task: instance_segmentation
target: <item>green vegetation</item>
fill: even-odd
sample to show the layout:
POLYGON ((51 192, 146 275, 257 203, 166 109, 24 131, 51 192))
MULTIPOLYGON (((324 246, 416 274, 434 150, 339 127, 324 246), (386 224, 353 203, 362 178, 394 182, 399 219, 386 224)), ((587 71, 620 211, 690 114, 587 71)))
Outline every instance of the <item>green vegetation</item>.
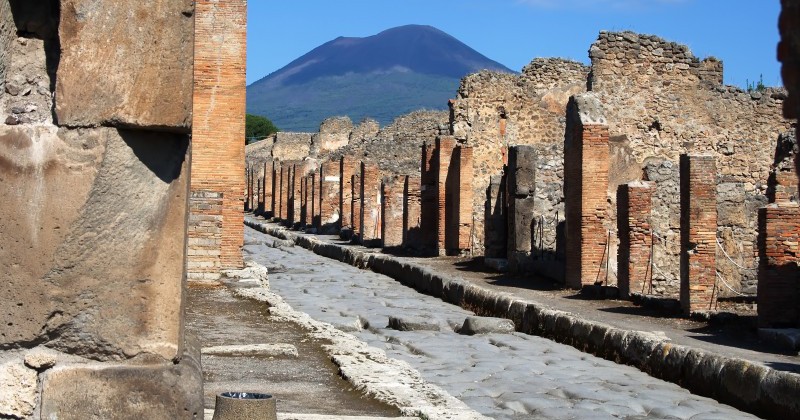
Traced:
POLYGON ((757 92, 763 92, 766 88, 766 87, 763 82, 763 74, 761 74, 758 82, 755 82, 751 83, 748 78, 748 80, 746 80, 747 87, 747 91, 748 93, 757 92))
POLYGON ((270 135, 280 131, 269 119, 258 115, 246 114, 246 145, 265 138, 270 135))

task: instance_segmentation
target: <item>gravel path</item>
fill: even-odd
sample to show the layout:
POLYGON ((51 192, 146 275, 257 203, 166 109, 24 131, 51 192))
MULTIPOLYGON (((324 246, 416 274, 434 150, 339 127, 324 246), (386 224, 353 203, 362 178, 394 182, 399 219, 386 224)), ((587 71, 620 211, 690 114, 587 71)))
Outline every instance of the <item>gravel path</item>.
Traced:
POLYGON ((754 418, 748 414, 710 399, 693 395, 676 385, 653 378, 632 367, 615 364, 543 338, 516 333, 463 336, 452 331, 472 313, 410 289, 387 277, 318 256, 301 248, 289 246, 247 227, 245 256, 268 268, 271 289, 297 310, 307 313, 313 318, 349 331, 368 344, 385 350, 388 356, 405 361, 418 370, 426 380, 441 387, 479 413, 498 419, 563 418, 652 418, 709 419, 754 418), (397 331, 387 328, 389 316, 422 318, 442 326, 440 331, 397 331))

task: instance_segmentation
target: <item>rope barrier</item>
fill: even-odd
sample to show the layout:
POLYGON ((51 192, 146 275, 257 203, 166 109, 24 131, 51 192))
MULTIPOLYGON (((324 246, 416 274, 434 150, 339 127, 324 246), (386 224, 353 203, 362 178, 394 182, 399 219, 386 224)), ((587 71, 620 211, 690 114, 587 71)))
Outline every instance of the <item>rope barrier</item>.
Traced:
POLYGON ((720 238, 716 238, 716 242, 718 246, 729 261, 735 266, 741 270, 750 271, 758 271, 754 268, 747 268, 742 266, 733 260, 724 248, 722 244, 719 239, 720 238))
POLYGON ((722 275, 718 272, 716 272, 717 276, 728 289, 732 292, 739 296, 744 297, 746 297, 750 295, 748 295, 741 293, 735 290, 727 283, 722 275))

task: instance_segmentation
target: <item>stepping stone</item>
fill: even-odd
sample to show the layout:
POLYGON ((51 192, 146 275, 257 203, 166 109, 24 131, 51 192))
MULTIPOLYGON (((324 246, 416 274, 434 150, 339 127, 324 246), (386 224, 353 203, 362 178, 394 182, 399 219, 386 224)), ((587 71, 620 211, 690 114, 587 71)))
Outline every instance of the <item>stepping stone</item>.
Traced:
POLYGON ((390 316, 389 321, 388 328, 399 331, 440 331, 441 328, 439 323, 424 318, 406 317, 400 317, 390 316))
POLYGON ((480 317, 467 317, 458 333, 464 335, 491 334, 489 333, 506 334, 511 333, 515 331, 515 326, 512 320, 502 318, 480 317))

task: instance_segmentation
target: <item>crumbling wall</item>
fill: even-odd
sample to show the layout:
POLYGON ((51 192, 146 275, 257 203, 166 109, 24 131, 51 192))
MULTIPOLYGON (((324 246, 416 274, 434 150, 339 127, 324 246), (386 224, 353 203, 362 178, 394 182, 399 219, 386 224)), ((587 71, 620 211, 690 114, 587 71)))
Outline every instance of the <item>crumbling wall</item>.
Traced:
POLYGON ((478 255, 485 253, 484 215, 487 204, 486 199, 491 176, 502 174, 504 166, 507 162, 507 147, 517 145, 535 145, 537 160, 537 193, 534 218, 550 220, 540 244, 547 245, 548 254, 554 254, 557 225, 563 220, 563 148, 566 105, 570 96, 585 91, 589 68, 579 63, 562 59, 545 59, 537 58, 524 68, 521 74, 517 75, 484 71, 465 77, 462 81, 456 97, 451 104, 451 130, 457 139, 475 148, 474 157, 473 212, 477 215, 473 241, 476 245, 475 250, 478 255))
POLYGON ((186 259, 186 220, 189 185, 193 19, 192 3, 157 0, 144 4, 103 0, 50 0, 46 1, 0 0, 0 112, 4 112, 0 129, 0 232, 4 245, 0 247, 2 321, 0 331, 0 418, 81 418, 108 412, 121 417, 162 418, 202 415, 202 379, 195 347, 187 344, 183 334, 183 287, 186 259), (129 395, 138 395, 135 407, 127 403, 129 395))
POLYGON ((764 91, 748 93, 734 87, 722 86, 722 63, 713 58, 700 61, 685 46, 653 36, 624 32, 602 32, 589 51, 592 64, 590 88, 599 95, 607 112, 612 143, 612 155, 609 198, 613 200, 618 185, 643 178, 657 182, 653 208, 662 217, 654 217, 654 231, 661 239, 656 241, 655 260, 663 273, 656 272, 657 291, 672 295, 676 290, 679 273, 675 264, 679 226, 678 220, 679 206, 675 205, 675 171, 680 153, 711 154, 717 161, 718 238, 734 262, 721 255, 717 267, 730 285, 748 293, 756 293, 757 209, 766 203, 767 184, 775 141, 791 127, 791 122, 784 119, 780 112, 785 96, 784 90, 768 88, 764 91))
POLYGON ((281 161, 300 161, 310 155, 312 140, 312 133, 280 132, 276 134, 275 141, 272 147, 272 155, 273 159, 281 161))
POLYGON ((331 151, 344 147, 349 143, 350 135, 354 128, 352 122, 349 117, 332 117, 323 121, 320 126, 319 132, 315 137, 313 147, 320 152, 331 151))

